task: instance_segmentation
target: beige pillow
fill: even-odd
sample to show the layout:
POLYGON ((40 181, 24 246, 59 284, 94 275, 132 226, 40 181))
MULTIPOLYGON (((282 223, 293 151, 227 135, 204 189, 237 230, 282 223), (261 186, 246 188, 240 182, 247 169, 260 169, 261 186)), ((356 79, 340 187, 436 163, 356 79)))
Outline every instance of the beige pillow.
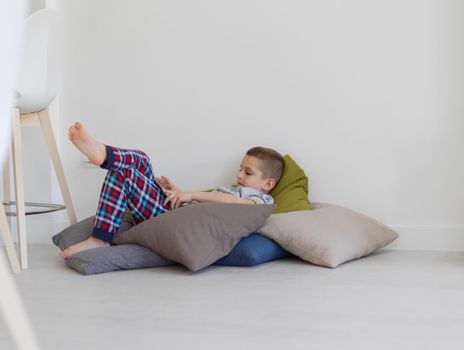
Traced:
POLYGON ((213 263, 219 259, 227 255, 242 238, 254 232, 261 227, 274 210, 275 205, 249 205, 205 202, 186 206, 152 218, 137 225, 122 233, 114 239, 112 243, 123 244, 138 244, 154 251, 165 258, 182 264, 193 271, 197 271, 213 263))
POLYGON ((314 264, 333 268, 347 261, 365 256, 393 241, 397 238, 398 234, 383 224, 373 219, 349 209, 329 204, 313 203, 313 210, 276 214, 270 216, 264 225, 258 232, 274 240, 288 251, 304 260, 314 264))

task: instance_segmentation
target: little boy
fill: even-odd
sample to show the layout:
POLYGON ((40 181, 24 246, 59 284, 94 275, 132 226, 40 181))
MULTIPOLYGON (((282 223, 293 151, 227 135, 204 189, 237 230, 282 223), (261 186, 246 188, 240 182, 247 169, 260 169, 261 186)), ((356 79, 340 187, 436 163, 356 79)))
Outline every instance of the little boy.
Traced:
POLYGON ((283 157, 277 152, 269 148, 257 147, 248 150, 241 163, 236 185, 228 186, 219 186, 211 192, 183 192, 166 177, 154 177, 152 167, 148 156, 142 151, 123 149, 105 145, 95 139, 88 133, 81 123, 77 122, 69 128, 68 137, 77 148, 95 165, 108 170, 107 174, 102 187, 92 234, 89 238, 66 249, 59 255, 64 258, 68 258, 78 252, 89 249, 108 245, 118 231, 126 208, 128 207, 136 223, 140 223, 148 219, 192 202, 214 202, 248 204, 273 204, 273 198, 268 194, 275 186, 281 177, 284 167, 283 157))

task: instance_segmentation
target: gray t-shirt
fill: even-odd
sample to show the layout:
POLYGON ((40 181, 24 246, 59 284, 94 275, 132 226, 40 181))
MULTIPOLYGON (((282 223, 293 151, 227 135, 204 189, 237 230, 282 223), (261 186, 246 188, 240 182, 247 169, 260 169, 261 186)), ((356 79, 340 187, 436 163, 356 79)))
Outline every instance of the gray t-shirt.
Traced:
POLYGON ((273 204, 274 202, 273 198, 271 195, 263 193, 257 190, 252 188, 244 187, 233 185, 223 185, 215 188, 213 191, 230 194, 237 196, 241 198, 248 199, 252 201, 256 204, 273 204))

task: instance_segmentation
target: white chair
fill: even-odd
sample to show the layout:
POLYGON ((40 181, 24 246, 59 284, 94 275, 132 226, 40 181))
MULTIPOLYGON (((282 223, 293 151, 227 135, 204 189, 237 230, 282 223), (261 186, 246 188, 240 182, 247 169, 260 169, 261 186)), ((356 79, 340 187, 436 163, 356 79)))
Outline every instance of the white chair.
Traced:
MULTIPOLYGON (((23 30, 22 50, 18 73, 18 81, 17 86, 18 98, 13 109, 12 127, 13 131, 13 144, 12 148, 15 191, 15 202, 6 197, 8 205, 16 205, 17 227, 21 267, 25 270, 28 266, 25 215, 48 212, 66 208, 70 223, 76 223, 76 216, 52 128, 49 116, 49 106, 57 95, 60 81, 62 36, 63 32, 62 17, 60 11, 49 9, 43 9, 34 13, 26 19, 23 30), (21 127, 39 127, 43 132, 51 159, 52 160, 65 206, 36 203, 25 203, 24 197, 21 140, 21 127), (38 211, 26 213, 26 206, 38 206, 45 209, 38 211)), ((9 164, 5 161, 4 172, 4 192, 9 197, 9 164)))
MULTIPOLYGON (((8 113, 11 106, 11 93, 13 86, 13 74, 4 74, 8 71, 13 71, 16 64, 15 55, 17 48, 15 39, 19 37, 21 5, 19 1, 15 2, 0 2, 0 33, 8 32, 8 37, 0 35, 0 50, 3 54, 0 58, 0 92, 0 165, 3 160, 5 146, 7 145, 9 138, 7 134, 10 119, 8 113), (6 54, 11 52, 11 56, 6 54)), ((17 350, 39 350, 37 338, 31 324, 18 292, 15 287, 15 284, 0 251, 0 317, 3 316, 5 323, 11 334, 17 350)), ((19 264, 14 247, 8 223, 5 214, 2 203, 0 201, 0 230, 10 262, 15 273, 20 271, 19 264)))

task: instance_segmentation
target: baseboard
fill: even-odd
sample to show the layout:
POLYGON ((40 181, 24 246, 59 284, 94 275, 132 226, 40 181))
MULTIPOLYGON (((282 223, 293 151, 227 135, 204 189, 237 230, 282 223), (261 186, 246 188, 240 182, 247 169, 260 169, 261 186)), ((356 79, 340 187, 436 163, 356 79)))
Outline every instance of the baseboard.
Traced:
POLYGON ((400 237, 385 248, 391 249, 412 250, 424 250, 447 251, 455 251, 464 252, 464 226, 437 226, 403 225, 390 225, 390 227, 398 233, 400 237))

